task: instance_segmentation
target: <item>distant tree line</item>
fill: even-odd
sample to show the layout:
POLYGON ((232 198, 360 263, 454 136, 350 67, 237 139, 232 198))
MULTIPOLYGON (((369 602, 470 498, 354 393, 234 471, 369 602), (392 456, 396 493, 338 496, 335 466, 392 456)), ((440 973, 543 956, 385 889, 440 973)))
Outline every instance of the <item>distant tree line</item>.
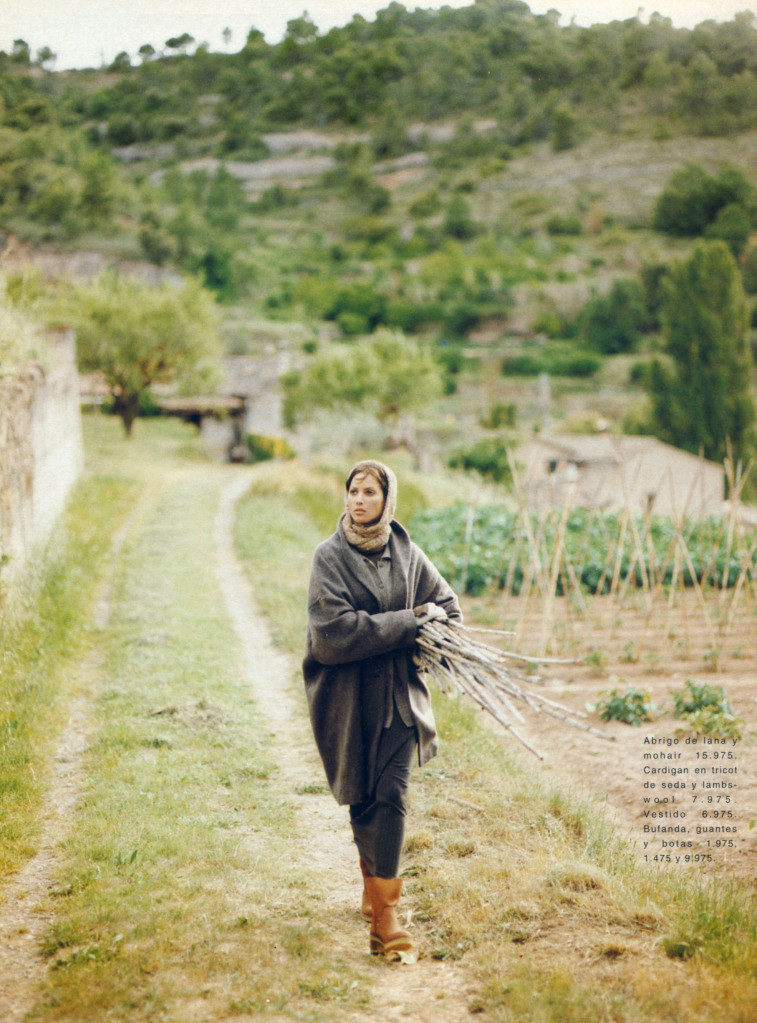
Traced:
MULTIPOLYGON (((206 133, 196 100, 205 94, 217 95, 214 133, 220 129, 220 147, 227 153, 260 155, 260 133, 282 125, 362 125, 399 113, 406 124, 474 112, 496 117, 500 126, 500 144, 511 146, 549 137, 557 149, 570 147, 587 127, 620 125, 627 108, 670 120, 681 128, 706 136, 738 132, 757 124, 757 26, 751 12, 738 13, 731 22, 706 21, 692 30, 675 28, 669 19, 653 13, 645 25, 636 17, 588 27, 559 25, 553 14, 535 15, 520 0, 480 0, 464 9, 411 10, 392 2, 370 22, 357 15, 346 25, 322 33, 306 15, 289 22, 283 41, 271 45, 252 27, 242 49, 234 54, 212 53, 205 45, 188 54, 195 41, 187 32, 168 39, 161 54, 145 43, 133 57, 122 51, 110 66, 113 82, 99 88, 71 88, 64 104, 93 126, 105 125, 106 139, 115 146, 206 133)), ((33 61, 27 43, 17 40, 10 54, 0 52, 0 70, 27 65, 33 61)), ((41 66, 55 58, 47 47, 36 56, 41 66)))

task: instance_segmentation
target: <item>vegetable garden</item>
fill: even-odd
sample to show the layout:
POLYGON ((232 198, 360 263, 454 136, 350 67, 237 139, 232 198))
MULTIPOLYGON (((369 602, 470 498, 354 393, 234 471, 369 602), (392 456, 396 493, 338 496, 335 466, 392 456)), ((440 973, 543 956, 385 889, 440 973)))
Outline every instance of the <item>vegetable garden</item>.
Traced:
POLYGON ((698 520, 634 516, 627 507, 614 514, 567 507, 536 512, 524 506, 513 509, 503 505, 460 506, 417 513, 412 522, 412 534, 458 592, 474 597, 493 598, 499 590, 517 619, 536 613, 542 620, 543 649, 558 598, 564 598, 558 617, 586 620, 599 608, 616 615, 621 606, 631 604, 655 630, 670 636, 682 614, 689 629, 697 619, 708 643, 715 644, 730 632, 740 610, 753 611, 757 576, 757 529, 740 521, 736 505, 724 516, 698 520))
POLYGON ((662 585, 707 586, 725 589, 757 581, 757 530, 742 530, 737 534, 729 528, 729 522, 715 517, 679 525, 666 518, 634 519, 627 513, 605 514, 578 509, 541 515, 508 510, 499 504, 473 509, 460 505, 419 513, 413 522, 413 536, 456 587, 476 596, 490 588, 504 589, 516 596, 531 585, 541 586, 554 575, 556 593, 607 594, 621 583, 644 587, 662 585))

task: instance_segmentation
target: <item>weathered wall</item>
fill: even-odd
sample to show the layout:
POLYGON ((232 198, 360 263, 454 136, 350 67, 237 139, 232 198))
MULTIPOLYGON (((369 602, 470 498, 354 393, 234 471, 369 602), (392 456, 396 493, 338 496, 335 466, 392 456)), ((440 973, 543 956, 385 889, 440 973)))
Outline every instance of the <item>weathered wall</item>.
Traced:
POLYGON ((74 337, 72 330, 49 333, 49 367, 46 371, 38 364, 31 364, 15 377, 0 380, 0 557, 9 559, 8 570, 13 572, 22 566, 31 549, 48 536, 82 468, 83 451, 74 337))

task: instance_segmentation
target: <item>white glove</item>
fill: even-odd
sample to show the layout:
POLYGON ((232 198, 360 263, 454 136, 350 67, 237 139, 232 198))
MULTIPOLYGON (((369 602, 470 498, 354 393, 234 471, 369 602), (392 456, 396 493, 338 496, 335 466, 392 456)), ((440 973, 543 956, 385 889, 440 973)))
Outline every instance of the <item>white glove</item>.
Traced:
POLYGON ((420 626, 429 621, 436 620, 446 620, 448 616, 444 608, 434 603, 427 603, 414 609, 417 619, 417 624, 420 626))

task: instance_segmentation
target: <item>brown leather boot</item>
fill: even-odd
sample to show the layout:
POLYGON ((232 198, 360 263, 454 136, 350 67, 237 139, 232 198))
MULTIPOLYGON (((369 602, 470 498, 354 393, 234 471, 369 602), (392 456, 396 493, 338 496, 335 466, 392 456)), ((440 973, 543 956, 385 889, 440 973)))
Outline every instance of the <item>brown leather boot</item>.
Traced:
POLYGON ((411 950, 413 946, 409 933, 400 927, 396 912, 402 888, 401 878, 386 879, 377 877, 365 877, 365 885, 371 902, 372 914, 370 937, 370 952, 376 955, 382 954, 387 955, 411 950))
POLYGON ((361 872, 364 879, 364 883, 361 904, 361 915, 365 921, 370 923, 372 920, 372 910, 370 898, 366 885, 365 880, 369 875, 368 868, 364 860, 361 857, 360 862, 361 872))

